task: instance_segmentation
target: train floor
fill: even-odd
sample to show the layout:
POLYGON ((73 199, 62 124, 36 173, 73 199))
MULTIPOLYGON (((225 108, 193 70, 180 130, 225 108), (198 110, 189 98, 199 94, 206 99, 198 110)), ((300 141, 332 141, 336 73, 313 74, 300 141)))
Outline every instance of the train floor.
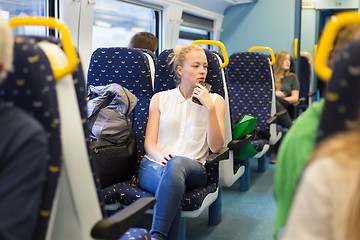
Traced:
MULTIPOLYGON (((275 166, 277 165, 267 163, 265 173, 257 173, 257 160, 250 160, 250 189, 246 192, 240 192, 240 181, 235 182, 232 187, 222 187, 222 220, 217 226, 208 226, 208 212, 204 211, 199 217, 186 219, 186 240, 227 240, 231 239, 242 240, 273 240, 272 236, 276 210, 276 206, 273 194, 273 181, 275 166)), ((140 226, 149 229, 151 222, 151 215, 147 215, 141 222, 140 226)))

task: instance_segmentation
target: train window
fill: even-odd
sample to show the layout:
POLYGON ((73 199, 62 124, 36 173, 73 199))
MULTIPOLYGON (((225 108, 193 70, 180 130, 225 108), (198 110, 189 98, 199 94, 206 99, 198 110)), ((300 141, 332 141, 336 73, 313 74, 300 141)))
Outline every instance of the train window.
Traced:
MULTIPOLYGON (((37 16, 42 17, 49 16, 49 0, 6 0, 1 2, 1 14, 6 21, 14 17, 37 16)), ((47 29, 43 27, 39 26, 24 26, 26 27, 16 28, 14 31, 15 34, 24 35, 31 35, 44 36, 48 34, 47 29)))
POLYGON ((95 5, 95 9, 93 29, 93 38, 92 45, 93 51, 100 47, 126 47, 131 38, 135 33, 143 31, 150 32, 159 38, 159 25, 161 13, 161 10, 152 6, 133 4, 128 1, 124 2, 115 0, 101 0, 95 5))
MULTIPOLYGON (((178 45, 182 45, 189 44, 195 40, 211 40, 213 37, 213 20, 208 19, 192 15, 184 12, 182 15, 182 22, 180 28, 179 36, 178 45)), ((203 45, 200 46, 204 48, 209 48, 209 46, 203 45)))

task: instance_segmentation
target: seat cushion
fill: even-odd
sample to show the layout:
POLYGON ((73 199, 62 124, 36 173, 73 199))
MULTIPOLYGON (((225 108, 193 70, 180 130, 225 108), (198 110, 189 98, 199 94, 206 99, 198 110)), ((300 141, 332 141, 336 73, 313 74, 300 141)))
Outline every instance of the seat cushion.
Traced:
MULTIPOLYGON (((123 205, 128 205, 142 197, 155 197, 152 193, 146 191, 137 186, 137 187, 132 186, 129 181, 108 186, 100 191, 102 195, 106 204, 113 204, 118 202, 123 205)), ((208 182, 203 188, 199 188, 191 190, 186 192, 183 204, 183 211, 191 211, 196 210, 200 208, 203 201, 207 195, 211 193, 216 192, 218 185, 218 163, 214 164, 207 164, 206 167, 208 175, 208 182)))
POLYGON ((124 235, 118 240, 147 240, 151 239, 151 236, 147 230, 142 228, 132 228, 125 232, 124 235))

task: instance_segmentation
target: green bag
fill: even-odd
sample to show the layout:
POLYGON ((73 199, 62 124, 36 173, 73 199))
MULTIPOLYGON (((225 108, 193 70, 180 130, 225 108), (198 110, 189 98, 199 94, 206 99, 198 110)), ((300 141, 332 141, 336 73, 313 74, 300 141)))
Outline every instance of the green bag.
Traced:
MULTIPOLYGON (((233 137, 235 140, 239 140, 246 136, 248 134, 255 130, 256 118, 250 115, 245 114, 236 125, 233 126, 233 137)), ((234 155, 235 161, 240 161, 245 160, 251 158, 257 154, 258 153, 251 143, 250 142, 240 151, 234 151, 234 155)))

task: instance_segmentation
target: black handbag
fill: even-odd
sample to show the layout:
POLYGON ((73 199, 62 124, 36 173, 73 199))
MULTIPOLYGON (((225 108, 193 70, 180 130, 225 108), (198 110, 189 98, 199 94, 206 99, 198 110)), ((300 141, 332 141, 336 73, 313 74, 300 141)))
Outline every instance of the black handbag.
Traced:
POLYGON ((131 179, 135 173, 136 165, 136 136, 133 130, 128 137, 124 144, 118 145, 113 145, 97 147, 92 149, 93 153, 94 160, 97 168, 100 180, 101 188, 104 188, 113 184, 125 181, 131 180, 131 179))

